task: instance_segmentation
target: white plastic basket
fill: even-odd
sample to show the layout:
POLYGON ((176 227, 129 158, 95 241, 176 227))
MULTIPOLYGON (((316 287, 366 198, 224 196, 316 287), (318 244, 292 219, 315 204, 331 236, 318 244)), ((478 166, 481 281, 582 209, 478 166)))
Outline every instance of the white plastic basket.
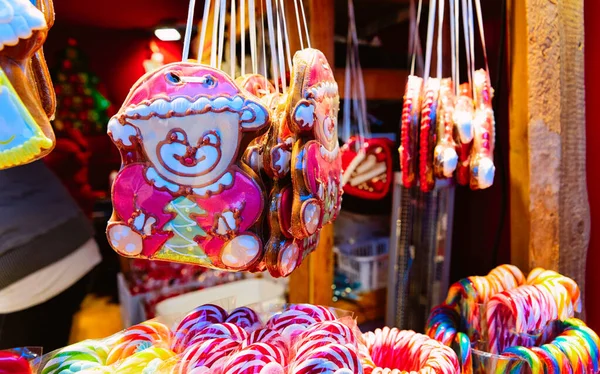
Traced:
POLYGON ((337 255, 339 272, 348 278, 350 282, 360 282, 359 292, 365 292, 385 288, 387 284, 388 265, 387 261, 388 257, 389 241, 389 237, 382 237, 350 244, 346 243, 335 246, 334 250, 337 255))

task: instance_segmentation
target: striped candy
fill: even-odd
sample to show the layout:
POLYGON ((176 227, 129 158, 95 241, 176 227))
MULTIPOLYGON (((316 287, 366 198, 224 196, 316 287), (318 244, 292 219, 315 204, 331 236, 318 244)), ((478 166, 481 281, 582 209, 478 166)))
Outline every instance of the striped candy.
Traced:
POLYGON ((262 323, 257 313, 253 310, 247 307, 241 307, 232 311, 225 321, 231 323, 235 324, 250 333, 262 327, 262 323))
POLYGON ((318 322, 328 321, 332 321, 336 319, 332 312, 326 307, 318 305, 306 304, 293 304, 289 306, 289 310, 294 310, 302 312, 310 316, 318 322))
POLYGON ((214 370, 215 373, 221 368, 229 356, 233 354, 239 350, 242 345, 238 342, 229 338, 215 338, 196 343, 188 347, 181 356, 181 361, 177 369, 172 371, 172 373, 183 374, 190 372, 193 368, 204 367, 214 370))
POLYGON ((242 349, 252 344, 260 342, 270 343, 278 347, 287 355, 289 355, 289 351, 288 346, 284 338, 277 332, 268 328, 261 328, 249 334, 247 338, 242 342, 242 349))
POLYGON ((109 349, 104 343, 90 340, 81 342, 62 349, 52 356, 52 357, 45 365, 41 374, 49 374, 72 373, 105 365, 108 355, 109 349))
POLYGON ((151 347, 133 355, 124 360, 122 364, 119 365, 115 371, 115 374, 134 374, 150 372, 155 372, 161 363, 175 356, 175 353, 170 350, 162 348, 151 347))
POLYGON ((284 368, 287 364, 285 354, 277 346, 267 343, 254 343, 241 350, 231 357, 223 369, 223 374, 249 374, 279 373, 283 374, 284 368))
POLYGON ((173 345, 173 350, 178 353, 182 352, 188 344, 189 340, 193 338, 197 332, 198 332, 208 325, 212 324, 225 322, 227 318, 228 314, 222 307, 211 304, 206 304, 196 308, 183 319, 175 330, 175 341, 173 345))
POLYGON ((313 350, 310 354, 306 355, 300 360, 296 360, 292 365, 291 374, 329 374, 340 373, 340 370, 345 369, 352 373, 359 374, 363 374, 363 367, 359 361, 357 353, 353 348, 339 344, 332 343, 313 350))
POLYGON ((172 340, 172 334, 169 328, 160 322, 152 321, 149 321, 133 326, 125 330, 110 351, 106 361, 106 365, 111 365, 136 353, 151 347, 169 348, 172 340))
POLYGON ((226 323, 217 323, 206 326, 205 328, 196 333, 194 337, 189 340, 188 345, 191 345, 200 342, 212 339, 219 338, 229 338, 240 343, 248 337, 248 334, 243 328, 231 323, 224 322, 226 323))

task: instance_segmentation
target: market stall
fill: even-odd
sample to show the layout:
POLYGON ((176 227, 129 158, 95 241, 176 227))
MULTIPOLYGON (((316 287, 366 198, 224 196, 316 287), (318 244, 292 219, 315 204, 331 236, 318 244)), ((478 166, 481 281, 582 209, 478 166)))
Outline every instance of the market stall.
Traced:
POLYGON ((583 1, 542 5, 535 1, 428 0, 215 0, 175 2, 107 2, 95 9, 76 1, 53 4, 52 0, 0 0, 0 206, 4 207, 0 229, 0 373, 287 373, 291 374, 408 373, 600 373, 600 341, 596 316, 586 313, 586 300, 594 286, 586 283, 586 260, 591 231, 586 181, 583 1))

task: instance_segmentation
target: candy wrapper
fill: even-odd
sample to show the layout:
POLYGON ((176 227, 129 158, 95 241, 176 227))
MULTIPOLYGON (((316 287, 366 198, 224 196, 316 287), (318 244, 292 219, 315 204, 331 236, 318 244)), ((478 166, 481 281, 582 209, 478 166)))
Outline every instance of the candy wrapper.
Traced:
POLYGON ((38 347, 27 347, 23 348, 17 348, 6 350, 0 350, 0 374, 30 374, 37 373, 41 360, 42 352, 42 348, 38 347))
POLYGON ((42 365, 42 374, 73 373, 77 372, 126 373, 212 373, 218 374, 279 373, 363 373, 358 358, 358 348, 361 338, 354 319, 345 312, 319 306, 300 304, 280 306, 232 308, 229 300, 223 300, 216 304, 201 305, 183 317, 155 319, 131 327, 106 339, 97 341, 84 341, 51 353, 45 356, 42 365))

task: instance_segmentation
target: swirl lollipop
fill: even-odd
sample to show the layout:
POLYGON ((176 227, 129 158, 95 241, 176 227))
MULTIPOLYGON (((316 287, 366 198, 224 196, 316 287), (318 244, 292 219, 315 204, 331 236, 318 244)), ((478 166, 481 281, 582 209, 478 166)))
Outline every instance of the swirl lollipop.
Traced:
POLYGON ((250 333, 262 327, 262 323, 257 313, 253 310, 247 307, 241 307, 232 311, 225 321, 231 323, 235 324, 250 333))
POLYGON ((302 360, 296 361, 292 364, 292 369, 289 373, 296 374, 330 374, 347 372, 352 373, 363 373, 363 368, 359 361, 357 353, 355 350, 347 346, 333 343, 321 347, 314 350, 309 354, 305 355, 302 360), (345 371, 340 371, 345 369, 345 371))
POLYGON ((104 366, 107 360, 109 349, 104 343, 89 340, 75 344, 62 349, 53 355, 47 362, 42 370, 42 374, 49 374, 72 373, 100 366, 104 366))
POLYGON ((194 368, 204 368, 212 370, 216 372, 221 368, 227 359, 241 347, 240 343, 228 338, 216 338, 199 342, 188 347, 181 356, 181 361, 176 370, 171 371, 174 373, 182 374, 191 372, 194 368))
POLYGON ((136 353, 151 347, 169 348, 171 344, 172 334, 169 328, 160 322, 152 321, 148 321, 143 323, 133 326, 125 330, 110 351, 106 361, 106 365, 111 365, 136 353))
POLYGON ((284 353, 277 347, 268 343, 254 343, 241 350, 232 356, 223 369, 223 374, 272 374, 283 374, 287 361, 284 353))
POLYGON ((155 347, 151 347, 142 351, 138 352, 124 360, 115 371, 115 374, 134 374, 155 372, 159 365, 163 362, 175 356, 175 353, 167 349, 155 347))
POLYGON ((225 322, 228 316, 226 311, 222 307, 211 304, 206 304, 196 308, 187 315, 179 324, 175 331, 175 340, 173 346, 173 350, 176 352, 182 352, 188 344, 189 340, 193 338, 197 332, 203 329, 208 325, 212 324, 225 322))

